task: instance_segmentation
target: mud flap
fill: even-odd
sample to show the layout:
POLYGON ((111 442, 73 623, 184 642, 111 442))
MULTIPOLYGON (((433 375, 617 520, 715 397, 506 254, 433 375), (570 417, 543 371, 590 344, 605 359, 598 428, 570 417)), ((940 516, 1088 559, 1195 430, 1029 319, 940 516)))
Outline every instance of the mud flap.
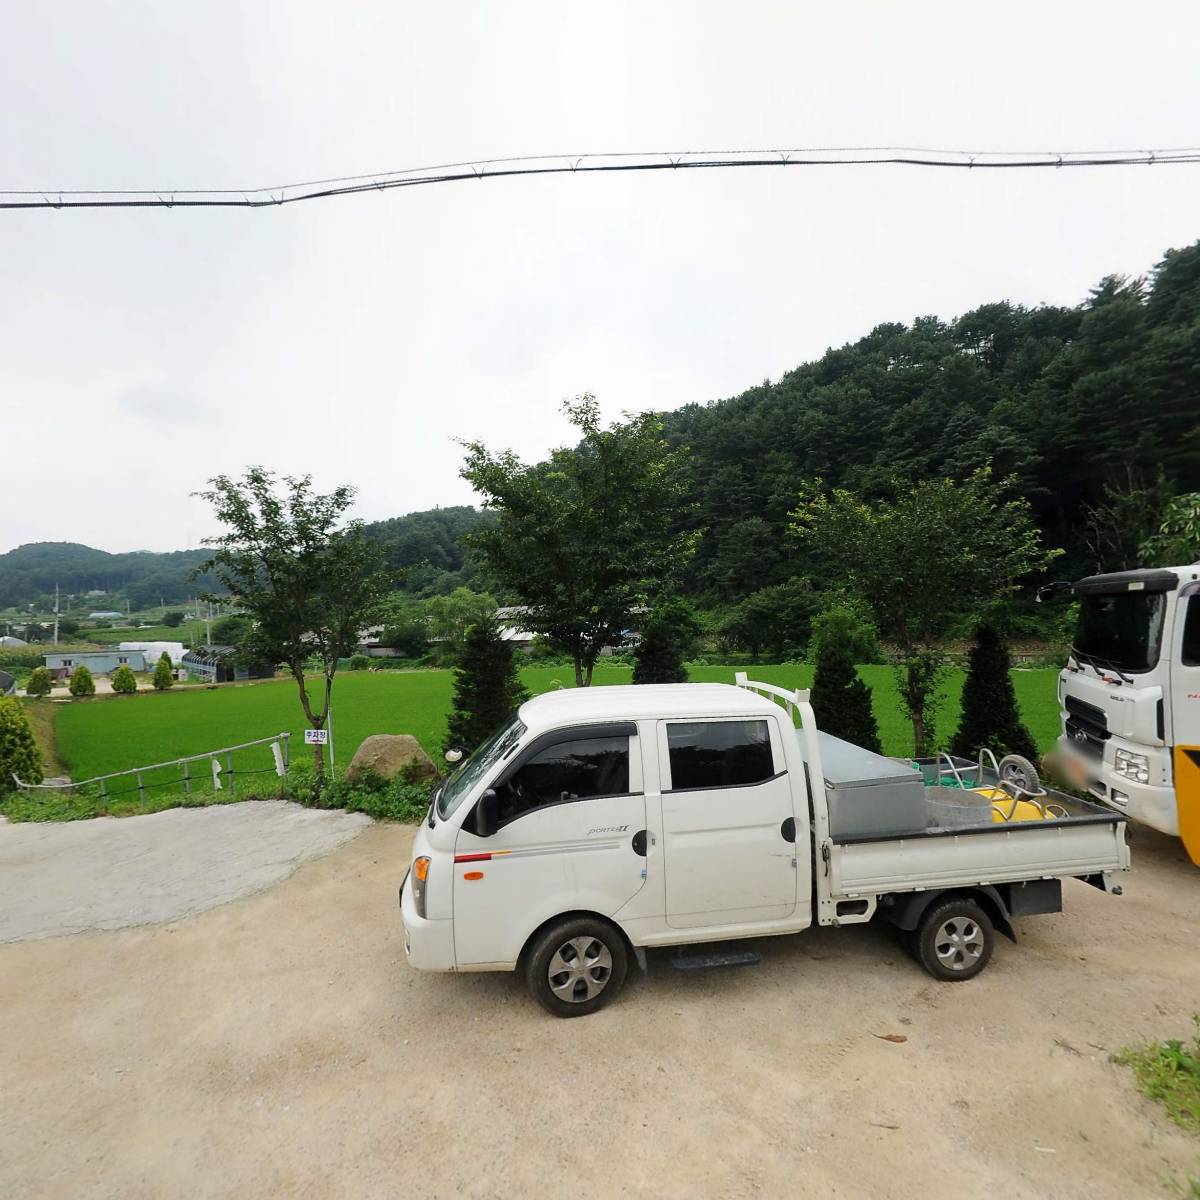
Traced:
POLYGON ((1184 846, 1193 864, 1200 867, 1200 747, 1176 747, 1174 757, 1174 768, 1177 811, 1180 834, 1184 846))

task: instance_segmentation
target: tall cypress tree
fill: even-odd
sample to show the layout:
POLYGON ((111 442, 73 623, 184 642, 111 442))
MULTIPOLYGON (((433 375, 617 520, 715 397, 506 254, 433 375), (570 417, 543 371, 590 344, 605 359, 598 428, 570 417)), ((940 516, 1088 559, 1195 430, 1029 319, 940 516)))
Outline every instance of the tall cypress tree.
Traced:
POLYGON ((466 634, 460 664, 455 670, 453 703, 445 745, 447 749, 454 747, 470 752, 483 743, 529 695, 520 680, 511 644, 502 638, 500 629, 494 619, 478 621, 466 634))
POLYGON ((882 753, 877 723, 873 713, 871 690, 858 676, 851 658, 844 645, 833 637, 823 643, 819 653, 812 691, 812 703, 818 729, 876 753, 882 753))
POLYGON ((982 748, 989 748, 998 754, 1018 753, 1036 762, 1037 750, 1033 738, 1021 722, 1010 671, 1011 665, 1008 648, 1000 631, 992 623, 984 621, 978 628, 969 658, 968 671, 962 694, 962 713, 960 723, 951 745, 953 754, 974 759, 982 748))

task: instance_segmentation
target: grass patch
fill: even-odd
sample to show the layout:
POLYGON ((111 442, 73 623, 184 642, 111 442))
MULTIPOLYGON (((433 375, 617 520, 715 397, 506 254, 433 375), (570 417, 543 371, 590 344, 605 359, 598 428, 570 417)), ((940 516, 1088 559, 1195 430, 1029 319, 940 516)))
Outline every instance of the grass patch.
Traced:
POLYGON ((38 749, 41 754, 45 776, 50 777, 67 775, 67 771, 58 754, 56 718, 60 705, 46 698, 36 699, 25 698, 22 702, 31 726, 38 749))
POLYGON ((83 628, 78 635, 100 645, 115 645, 123 641, 162 641, 179 642, 189 646, 194 636, 202 644, 205 640, 206 627, 203 621, 192 621, 173 627, 162 625, 156 625, 143 628, 83 628))
POLYGON ((1162 1102, 1170 1119, 1181 1128, 1193 1133, 1200 1133, 1200 1014, 1193 1017, 1194 1031, 1191 1042, 1175 1039, 1126 1048, 1114 1056, 1113 1061, 1131 1068, 1139 1090, 1147 1097, 1162 1102))

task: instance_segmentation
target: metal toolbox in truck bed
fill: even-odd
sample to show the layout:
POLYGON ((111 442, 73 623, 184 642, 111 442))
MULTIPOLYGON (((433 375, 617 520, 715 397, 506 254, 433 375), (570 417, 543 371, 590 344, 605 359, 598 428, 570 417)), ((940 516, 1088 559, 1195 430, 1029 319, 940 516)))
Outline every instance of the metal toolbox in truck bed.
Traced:
MULTIPOLYGON (((885 757, 823 732, 817 733, 827 799, 830 835, 833 839, 869 835, 888 837, 925 831, 927 824, 924 784, 920 771, 899 761, 885 757)), ((804 740, 799 738, 802 753, 807 761, 804 740)))

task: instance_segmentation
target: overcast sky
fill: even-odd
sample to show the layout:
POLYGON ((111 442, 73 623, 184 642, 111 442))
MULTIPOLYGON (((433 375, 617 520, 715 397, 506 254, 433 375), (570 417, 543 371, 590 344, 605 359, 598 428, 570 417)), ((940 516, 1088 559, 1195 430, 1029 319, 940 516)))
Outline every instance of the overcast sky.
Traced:
MULTIPOLYGON (((608 414, 724 398, 867 332, 875 323, 933 313, 948 317, 988 301, 1076 303, 1104 273, 1144 273, 1165 249, 1200 238, 1200 165, 1041 172, 954 173, 893 167, 573 177, 450 184, 260 210, 0 211, 0 551, 38 539, 81 541, 109 550, 185 548, 213 530, 203 504, 188 497, 210 476, 252 463, 359 487, 358 514, 368 520, 473 498, 457 474, 462 436, 536 457, 568 439, 560 399, 590 389, 608 414)), ((882 145, 1051 150, 1200 145, 1200 8, 1198 4, 960 4, 642 3, 184 3, 84 1, 6 6, 0 53, 0 188, 245 187, 510 154, 824 145, 882 145)))

